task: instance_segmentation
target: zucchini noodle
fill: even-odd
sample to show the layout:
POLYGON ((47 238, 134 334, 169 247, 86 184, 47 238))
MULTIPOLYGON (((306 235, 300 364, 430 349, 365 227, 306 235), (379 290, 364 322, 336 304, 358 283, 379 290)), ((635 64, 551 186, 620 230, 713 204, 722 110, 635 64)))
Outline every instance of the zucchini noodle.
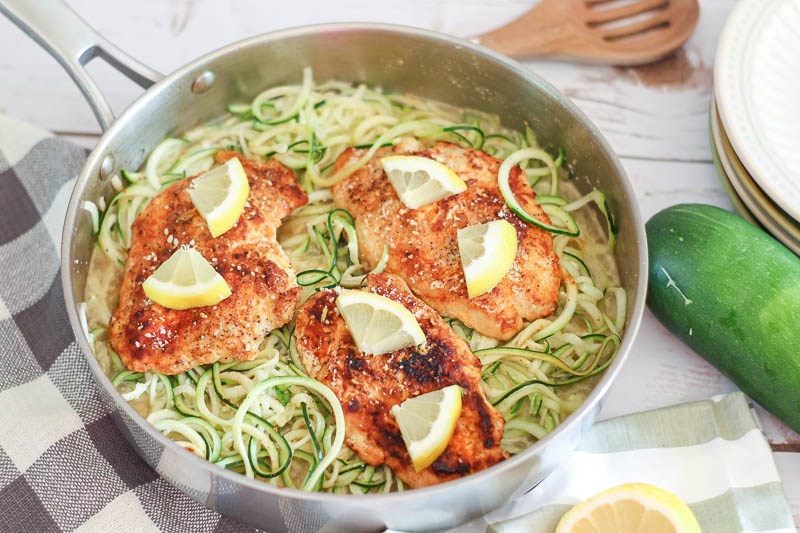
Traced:
MULTIPOLYGON (((273 157, 296 172, 299 183, 309 195, 309 203, 293 212, 278 230, 278 240, 295 265, 303 302, 323 287, 360 287, 369 271, 360 263, 358 238, 351 213, 335 208, 329 188, 365 165, 381 147, 395 144, 401 136, 412 135, 425 144, 446 141, 482 150, 505 161, 500 175, 519 164, 553 225, 544 228, 552 232, 563 275, 558 308, 552 316, 530 322, 506 344, 482 335, 446 316, 445 320, 468 344, 482 363, 482 384, 488 399, 507 420, 501 445, 511 454, 519 453, 551 431, 584 401, 598 374, 610 365, 618 349, 627 314, 626 292, 618 286, 616 268, 608 252, 613 245, 616 230, 603 194, 597 190, 581 197, 570 180, 564 149, 540 147, 531 129, 521 133, 502 127, 497 117, 410 96, 337 81, 314 83, 312 70, 304 68, 302 84, 268 88, 248 103, 232 102, 225 116, 158 144, 139 171, 123 171, 112 178, 116 195, 84 204, 98 242, 89 277, 108 294, 88 293, 84 328, 102 365, 120 392, 156 428, 187 450, 220 466, 275 485, 313 491, 362 494, 404 490, 404 485, 387 466, 369 466, 344 444, 344 414, 331 389, 307 376, 294 345, 293 321, 267 335, 255 360, 204 364, 176 376, 127 371, 108 345, 107 329, 131 240, 133 223, 151 199, 175 181, 210 169, 219 150, 233 150, 259 162, 273 157), (347 166, 335 169, 336 158, 350 147, 359 151, 347 166)), ((372 273, 385 269, 390 249, 384 245, 382 257, 372 273)))

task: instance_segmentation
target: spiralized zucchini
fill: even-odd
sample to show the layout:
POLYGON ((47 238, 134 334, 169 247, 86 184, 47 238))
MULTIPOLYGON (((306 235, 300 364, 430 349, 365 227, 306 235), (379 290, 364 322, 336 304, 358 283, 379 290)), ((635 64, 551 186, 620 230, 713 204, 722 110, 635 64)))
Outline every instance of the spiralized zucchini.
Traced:
MULTIPOLYGON (((168 138, 154 149, 140 171, 123 171, 116 181, 120 190, 109 202, 84 205, 97 234, 100 251, 123 265, 131 244, 131 225, 153 197, 177 180, 211 169, 218 150, 234 150, 261 162, 273 157, 294 170, 310 202, 292 213, 279 229, 278 240, 297 268, 303 302, 320 288, 336 286, 359 288, 368 272, 359 260, 359 245, 352 214, 334 206, 330 188, 366 163, 378 149, 410 134, 428 145, 441 140, 481 149, 499 158, 519 163, 553 221, 554 244, 564 278, 556 314, 530 323, 506 344, 482 335, 455 319, 444 318, 481 360, 484 391, 507 421, 501 446, 514 455, 545 436, 582 403, 595 377, 614 360, 626 318, 626 291, 614 285, 615 269, 607 257, 616 232, 605 199, 598 190, 580 198, 570 186, 563 148, 550 153, 538 144, 530 128, 522 133, 503 128, 496 117, 409 96, 336 81, 315 84, 310 69, 304 69, 302 84, 269 88, 248 103, 232 102, 226 116, 187 132, 183 138, 168 138), (362 150, 346 167, 334 169, 335 159, 351 146, 362 150), (606 236, 597 220, 606 219, 606 236)), ((220 466, 276 485, 337 493, 386 492, 405 488, 388 467, 370 467, 343 443, 342 409, 328 387, 307 377, 294 345, 292 322, 268 335, 255 359, 200 366, 176 376, 126 370, 112 351, 113 383, 128 401, 136 402, 147 414, 148 421, 186 449, 220 466)), ((87 336, 110 352, 103 321, 88 317, 87 336)), ((374 273, 386 267, 389 251, 386 246, 374 273)))

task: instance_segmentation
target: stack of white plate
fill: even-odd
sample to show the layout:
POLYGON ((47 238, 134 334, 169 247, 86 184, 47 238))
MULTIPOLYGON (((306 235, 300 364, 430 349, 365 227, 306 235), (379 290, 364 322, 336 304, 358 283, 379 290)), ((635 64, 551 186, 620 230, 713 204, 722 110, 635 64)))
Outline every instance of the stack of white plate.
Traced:
POLYGON ((710 130, 713 151, 720 176, 736 208, 742 216, 763 227, 800 256, 800 0, 738 0, 721 35, 714 67, 714 98, 711 103, 710 130))

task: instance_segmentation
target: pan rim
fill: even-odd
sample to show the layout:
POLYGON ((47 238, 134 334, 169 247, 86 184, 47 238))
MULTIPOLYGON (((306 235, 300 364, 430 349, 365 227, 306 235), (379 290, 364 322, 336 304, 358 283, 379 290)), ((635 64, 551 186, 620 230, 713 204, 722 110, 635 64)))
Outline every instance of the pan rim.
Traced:
POLYGON ((434 31, 396 24, 341 22, 300 26, 254 36, 235 42, 203 55, 184 65, 162 79, 137 98, 102 136, 88 158, 74 186, 66 213, 61 245, 61 275, 64 298, 71 327, 96 382, 114 402, 115 407, 164 447, 169 447, 174 453, 185 454, 195 467, 226 480, 235 486, 242 485, 262 493, 294 499, 334 504, 341 502, 390 504, 394 502, 424 499, 456 487, 479 483, 504 471, 513 469, 548 445, 571 426, 582 423, 586 415, 603 400, 628 356, 639 329, 644 311, 648 277, 648 257, 644 226, 633 185, 610 145, 597 128, 574 103, 551 84, 517 62, 474 42, 434 31), (102 370, 84 334, 78 314, 78 302, 73 298, 71 272, 71 242, 83 192, 90 181, 89 170, 98 166, 110 141, 122 131, 130 118, 148 106, 148 95, 188 73, 200 70, 211 61, 255 45, 322 32, 370 31, 395 33, 444 42, 455 47, 466 48, 472 53, 490 60, 511 71, 529 85, 543 91, 576 118, 598 144, 614 170, 633 219, 635 247, 639 255, 637 278, 631 289, 635 299, 629 322, 614 361, 580 407, 546 436, 521 453, 481 471, 437 485, 400 492, 381 494, 344 494, 312 493, 295 489, 278 487, 219 467, 182 448, 151 425, 122 397, 102 370))

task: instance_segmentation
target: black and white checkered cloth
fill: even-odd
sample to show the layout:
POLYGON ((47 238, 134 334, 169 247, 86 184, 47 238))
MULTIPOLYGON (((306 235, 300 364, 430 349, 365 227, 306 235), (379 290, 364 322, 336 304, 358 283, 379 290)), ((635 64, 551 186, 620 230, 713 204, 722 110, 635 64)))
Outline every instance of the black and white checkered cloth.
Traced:
POLYGON ((203 532, 254 531, 195 502, 159 476, 135 453, 113 422, 68 324, 60 278, 59 248, 65 210, 74 182, 87 156, 87 151, 23 123, 0 115, 0 531, 16 532, 81 531, 180 531, 203 532))

